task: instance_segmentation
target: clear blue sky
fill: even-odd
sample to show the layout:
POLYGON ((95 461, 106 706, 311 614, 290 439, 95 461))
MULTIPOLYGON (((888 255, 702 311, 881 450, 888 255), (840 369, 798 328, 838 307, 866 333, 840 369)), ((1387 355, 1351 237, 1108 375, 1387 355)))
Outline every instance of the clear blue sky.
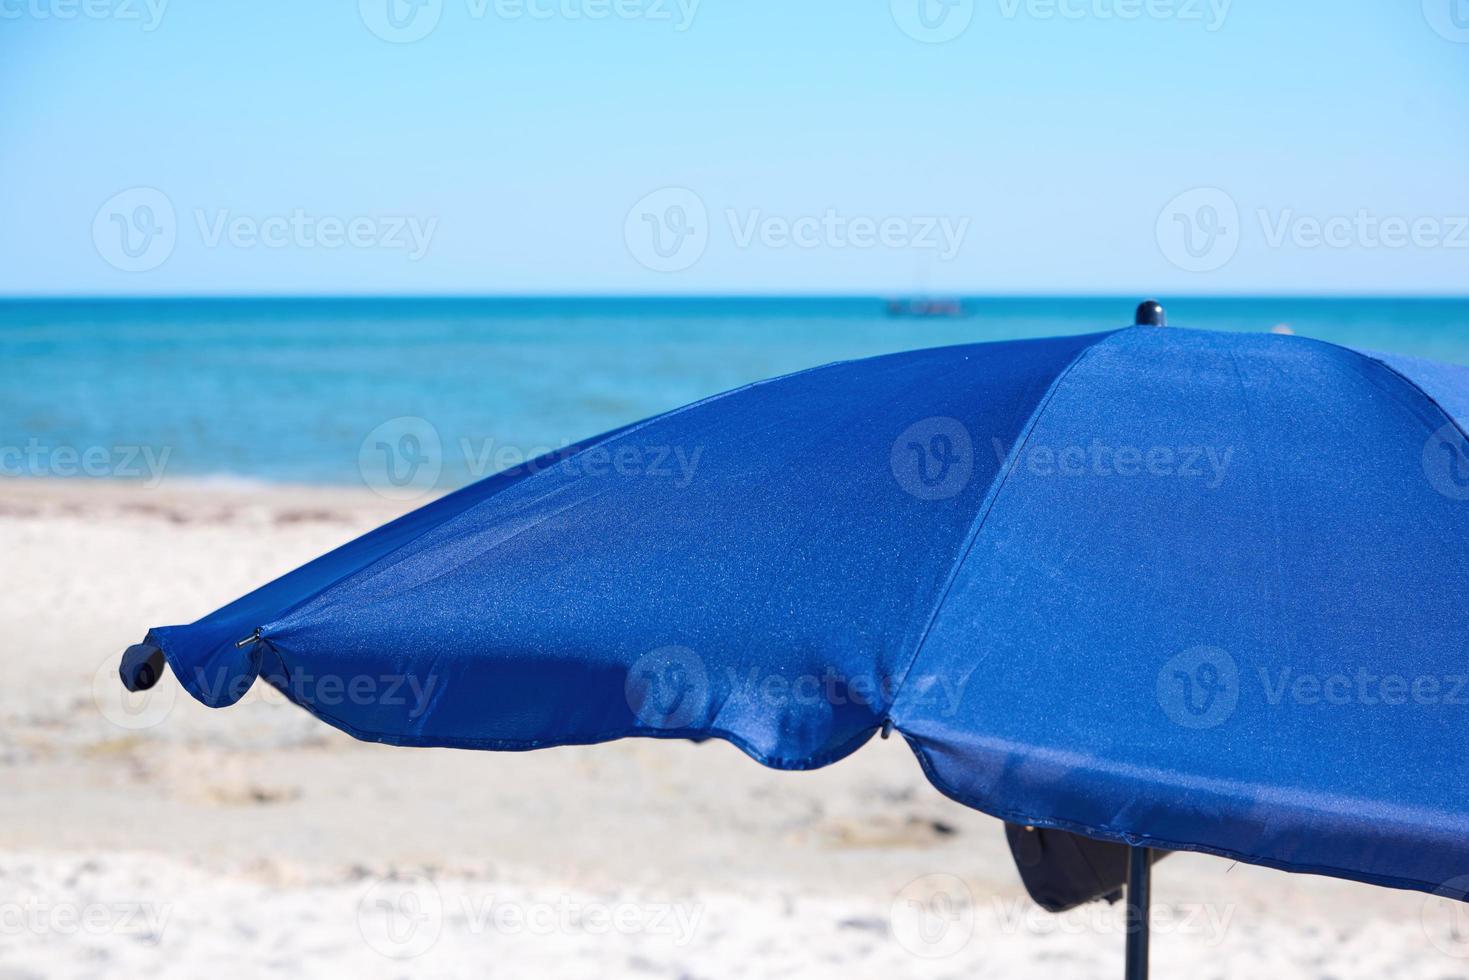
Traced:
POLYGON ((574 0, 429 0, 417 11, 402 0, 216 2, 165 0, 0 0, 0 293, 879 293, 922 290, 973 293, 1469 293, 1469 185, 1469 0, 959 0, 942 21, 939 0, 848 0, 574 0), (158 191, 173 211, 171 241, 141 259, 117 252, 120 234, 139 235, 158 191), (694 230, 693 252, 659 258, 640 237, 660 222, 694 230), (356 219, 359 243, 325 247, 320 240, 356 219), (856 230, 889 219, 889 239, 873 244, 856 230), (927 44, 920 12, 952 39, 927 44), (388 13, 422 38, 398 44, 388 13), (692 192, 704 215, 669 212, 692 192), (1311 221, 1335 230, 1335 245, 1313 238, 1311 221))

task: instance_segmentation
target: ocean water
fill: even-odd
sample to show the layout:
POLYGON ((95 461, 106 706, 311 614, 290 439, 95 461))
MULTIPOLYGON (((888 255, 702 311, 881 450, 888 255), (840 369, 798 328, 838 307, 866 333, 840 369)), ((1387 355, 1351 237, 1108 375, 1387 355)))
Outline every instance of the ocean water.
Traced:
MULTIPOLYGON (((830 361, 926 346, 1097 331, 1130 323, 1133 299, 990 298, 967 300, 962 318, 894 318, 878 299, 628 299, 0 300, 0 476, 227 479, 330 484, 374 483, 363 467, 375 446, 408 438, 438 441, 437 488, 459 486, 536 454, 746 382, 830 361)), ((1300 336, 1469 364, 1469 299, 1383 299, 1231 298, 1170 301, 1170 323, 1186 327, 1260 331, 1286 324, 1300 336)))

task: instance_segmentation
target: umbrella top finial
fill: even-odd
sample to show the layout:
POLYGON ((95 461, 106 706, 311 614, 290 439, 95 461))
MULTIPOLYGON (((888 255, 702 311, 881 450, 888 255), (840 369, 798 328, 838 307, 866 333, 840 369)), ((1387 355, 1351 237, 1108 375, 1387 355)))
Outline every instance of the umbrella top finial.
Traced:
POLYGON ((1149 299, 1142 302, 1137 308, 1135 316, 1135 325, 1141 325, 1162 327, 1166 325, 1166 313, 1163 306, 1157 301, 1153 299, 1149 299))

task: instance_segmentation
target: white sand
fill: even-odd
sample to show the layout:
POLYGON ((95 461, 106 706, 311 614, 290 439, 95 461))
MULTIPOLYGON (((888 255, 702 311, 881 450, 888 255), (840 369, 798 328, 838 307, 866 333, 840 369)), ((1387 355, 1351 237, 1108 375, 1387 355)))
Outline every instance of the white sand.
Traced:
MULTIPOLYGON (((116 655, 149 625, 184 622, 394 515, 400 507, 354 491, 0 482, 0 535, 5 557, 0 608, 8 669, 0 695, 0 977, 218 976, 797 977, 1117 977, 1121 972, 1122 920, 1104 905, 1050 918, 1025 901, 996 821, 939 797, 900 740, 873 743, 839 765, 814 773, 772 773, 726 745, 639 741, 520 754, 398 749, 355 742, 259 689, 233 708, 213 712, 192 701, 170 677, 144 699, 125 700, 115 682, 116 655)), ((1424 896, 1186 856, 1173 856, 1156 871, 1155 977, 1469 977, 1469 915, 1424 896)))

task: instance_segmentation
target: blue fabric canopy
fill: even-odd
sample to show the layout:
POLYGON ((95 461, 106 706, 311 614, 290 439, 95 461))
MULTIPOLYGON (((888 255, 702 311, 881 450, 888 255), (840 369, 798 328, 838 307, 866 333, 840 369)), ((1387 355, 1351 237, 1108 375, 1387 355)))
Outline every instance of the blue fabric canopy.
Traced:
POLYGON ((1464 897, 1469 863, 1469 768, 1460 744, 1469 716, 1469 369, 1351 350, 1297 337, 1140 327, 1086 336, 941 348, 838 363, 738 389, 587 441, 436 500, 195 622, 149 632, 184 687, 209 706, 231 705, 261 675, 299 704, 354 737, 402 745, 521 750, 634 736, 727 739, 767 766, 802 770, 838 761, 888 725, 908 739, 932 783, 955 800, 1016 823, 1464 897))

